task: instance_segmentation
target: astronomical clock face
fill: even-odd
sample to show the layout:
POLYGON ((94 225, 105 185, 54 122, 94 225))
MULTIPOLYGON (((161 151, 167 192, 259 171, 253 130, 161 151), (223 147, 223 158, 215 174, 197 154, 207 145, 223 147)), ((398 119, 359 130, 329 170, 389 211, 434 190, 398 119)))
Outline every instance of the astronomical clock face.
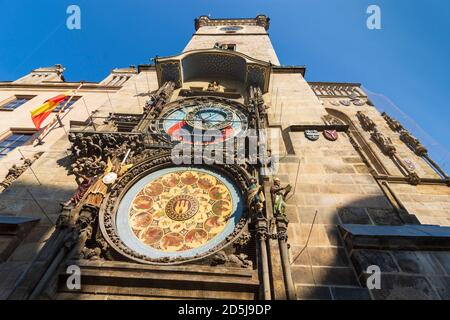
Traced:
POLYGON ((116 217, 116 224, 119 237, 126 246, 138 253, 152 259, 177 258, 186 258, 195 257, 206 253, 214 249, 220 244, 233 232, 243 213, 243 200, 235 184, 226 177, 215 171, 190 167, 175 167, 161 170, 148 175, 129 189, 122 199, 116 217))
POLYGON ((215 102, 207 102, 203 103, 187 104, 169 110, 163 113, 158 125, 160 133, 173 141, 178 141, 193 144, 210 144, 221 143, 233 138, 244 134, 247 130, 247 119, 243 112, 236 107, 215 102), (198 139, 194 138, 197 135, 198 139))

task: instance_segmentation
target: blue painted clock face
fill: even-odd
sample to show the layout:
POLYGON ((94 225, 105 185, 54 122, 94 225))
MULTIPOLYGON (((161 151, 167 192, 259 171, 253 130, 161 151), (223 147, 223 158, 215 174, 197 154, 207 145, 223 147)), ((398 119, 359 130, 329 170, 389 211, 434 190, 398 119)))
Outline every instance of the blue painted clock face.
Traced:
POLYGON ((216 109, 200 109, 199 111, 195 113, 193 117, 194 122, 197 122, 202 124, 203 127, 205 125, 211 128, 215 128, 216 126, 220 125, 226 121, 227 119, 227 114, 216 109))
POLYGON ((206 103, 202 104, 197 104, 187 105, 169 110, 163 114, 159 123, 159 129, 161 133, 173 141, 177 141, 189 143, 194 143, 211 144, 218 143, 226 141, 234 137, 240 136, 245 134, 248 128, 247 119, 243 112, 235 107, 223 104, 215 103, 206 103), (197 140, 192 137, 200 134, 206 139, 197 140))
POLYGON ((125 194, 118 208, 116 219, 116 225, 119 237, 127 247, 142 255, 153 259, 172 258, 191 258, 208 253, 221 246, 235 229, 244 214, 244 200, 238 187, 230 178, 212 169, 182 166, 180 167, 168 168, 151 173, 134 184, 125 194))

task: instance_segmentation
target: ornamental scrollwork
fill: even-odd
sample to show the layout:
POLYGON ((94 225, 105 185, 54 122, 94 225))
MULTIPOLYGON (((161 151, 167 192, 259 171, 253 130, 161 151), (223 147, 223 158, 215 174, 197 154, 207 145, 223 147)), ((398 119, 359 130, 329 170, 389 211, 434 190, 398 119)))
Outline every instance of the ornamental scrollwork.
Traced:
POLYGON ((76 176, 79 186, 86 177, 93 177, 102 173, 106 167, 108 158, 123 157, 130 148, 135 153, 141 152, 144 148, 144 135, 137 133, 122 133, 118 132, 112 133, 86 132, 71 132, 69 135, 69 141, 72 143, 71 148, 71 156, 74 161, 71 167, 72 173, 76 176))

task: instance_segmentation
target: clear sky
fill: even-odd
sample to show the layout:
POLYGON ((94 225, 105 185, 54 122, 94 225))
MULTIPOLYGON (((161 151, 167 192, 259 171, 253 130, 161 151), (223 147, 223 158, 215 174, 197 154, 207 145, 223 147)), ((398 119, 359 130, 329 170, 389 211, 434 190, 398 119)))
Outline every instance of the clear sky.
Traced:
POLYGON ((267 14, 271 19, 270 35, 282 65, 307 65, 306 79, 310 81, 360 82, 369 91, 379 108, 390 111, 430 147, 435 157, 449 169, 450 128, 450 87, 448 79, 450 68, 450 1, 444 0, 201 0, 173 0, 169 1, 137 0, 18 0, 12 1, 0 0, 1 17, 0 22, 0 80, 14 80, 35 68, 59 63, 67 68, 65 75, 68 81, 97 81, 103 79, 112 68, 147 63, 151 57, 175 54, 181 51, 194 31, 193 21, 196 16, 210 14, 212 18, 227 17, 254 17, 258 14, 267 14), (366 27, 367 7, 373 3, 381 7, 382 30, 370 30, 366 27), (66 25, 66 9, 71 3, 81 7, 81 30, 67 30, 66 25), (398 109, 411 116, 407 120, 398 109), (430 135, 425 135, 419 127, 430 135))

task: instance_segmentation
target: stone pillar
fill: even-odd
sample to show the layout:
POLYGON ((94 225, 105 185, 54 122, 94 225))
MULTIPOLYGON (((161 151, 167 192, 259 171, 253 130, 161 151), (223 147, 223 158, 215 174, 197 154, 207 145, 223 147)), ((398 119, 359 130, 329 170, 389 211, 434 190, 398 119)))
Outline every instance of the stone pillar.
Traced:
MULTIPOLYGON (((286 292, 287 292, 283 278, 283 271, 281 258, 280 247, 277 241, 268 235, 268 242, 267 247, 269 262, 270 274, 270 278, 272 290, 272 300, 287 300, 286 292)), ((268 221, 274 221, 273 209, 273 205, 271 197, 267 195, 266 200, 266 213, 268 221)), ((270 185, 269 181, 265 181, 264 186, 265 194, 270 196, 270 185)), ((268 233, 272 231, 268 229, 268 233)))
POLYGON ((287 239, 288 241, 288 233, 287 235, 288 225, 289 221, 287 217, 283 215, 276 216, 277 234, 277 238, 279 243, 282 265, 284 280, 287 293, 287 298, 290 300, 297 300, 294 283, 292 277, 290 265, 290 261, 289 257, 287 239))
POLYGON ((271 300, 271 289, 270 285, 269 264, 267 251, 267 247, 266 243, 268 234, 268 223, 265 217, 259 216, 261 217, 256 218, 256 230, 258 245, 259 247, 261 272, 263 288, 262 293, 262 298, 265 300, 271 300))

